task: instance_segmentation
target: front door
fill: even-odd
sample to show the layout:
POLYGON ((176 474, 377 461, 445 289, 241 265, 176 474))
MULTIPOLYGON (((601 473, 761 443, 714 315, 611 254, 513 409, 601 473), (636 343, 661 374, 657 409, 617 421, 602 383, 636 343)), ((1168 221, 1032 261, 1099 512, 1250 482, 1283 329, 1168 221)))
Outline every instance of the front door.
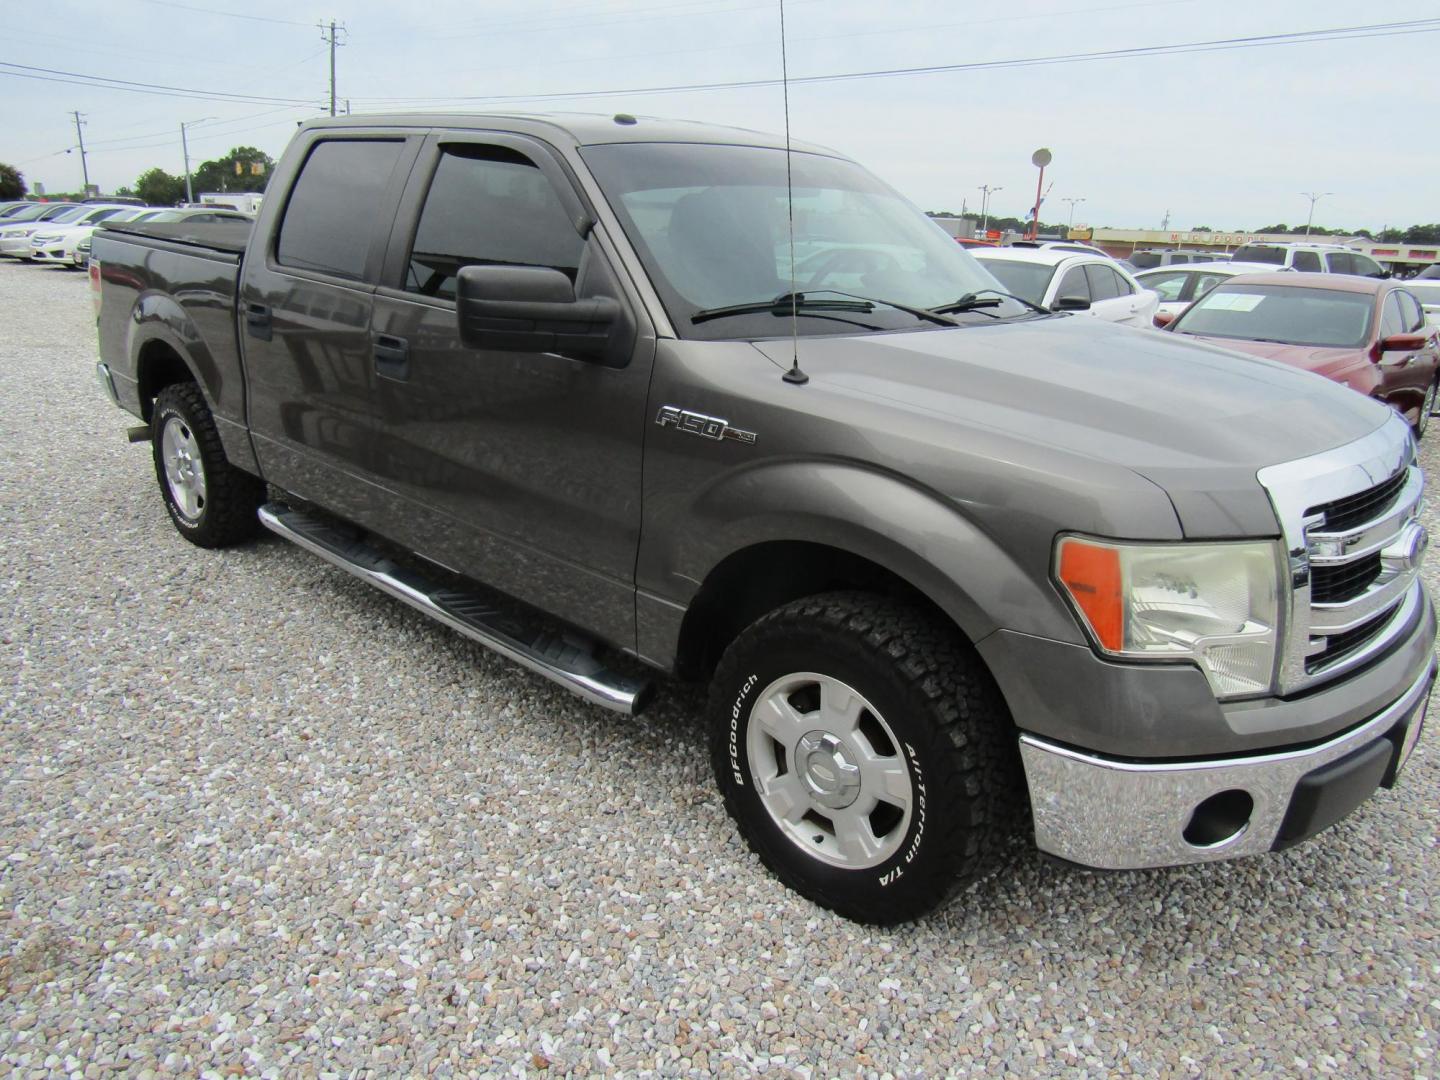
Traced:
POLYGON ((654 335, 615 274, 611 255, 550 148, 519 136, 445 133, 429 138, 407 188, 374 304, 371 329, 375 376, 375 459, 384 471, 376 480, 395 495, 404 542, 452 569, 502 589, 560 617, 593 628, 613 644, 634 647, 634 568, 640 528, 641 458, 654 335), (606 295, 620 302, 628 328, 621 349, 604 360, 464 347, 459 340, 455 303, 457 273, 468 264, 557 268, 573 281, 577 298, 606 295))

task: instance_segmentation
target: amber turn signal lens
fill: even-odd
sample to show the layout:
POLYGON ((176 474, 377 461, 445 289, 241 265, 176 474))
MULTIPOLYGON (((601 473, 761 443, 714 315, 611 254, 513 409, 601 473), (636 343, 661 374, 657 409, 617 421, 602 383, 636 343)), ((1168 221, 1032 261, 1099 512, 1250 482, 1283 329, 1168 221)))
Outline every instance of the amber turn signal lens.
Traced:
POLYGON ((1058 577, 1084 618, 1101 647, 1113 652, 1121 651, 1123 643, 1123 614, 1120 554, 1115 548, 1093 545, 1068 536, 1060 544, 1058 577))

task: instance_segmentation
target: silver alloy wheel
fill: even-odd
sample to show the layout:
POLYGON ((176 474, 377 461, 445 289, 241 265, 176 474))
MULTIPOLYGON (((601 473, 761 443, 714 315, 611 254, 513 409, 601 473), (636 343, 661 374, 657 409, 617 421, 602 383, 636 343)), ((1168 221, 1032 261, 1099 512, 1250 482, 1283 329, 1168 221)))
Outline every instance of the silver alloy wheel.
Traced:
POLYGON ((192 524, 199 520, 206 502, 206 480, 202 458, 190 426, 177 416, 172 416, 167 419, 162 432, 161 450, 167 484, 174 505, 181 516, 192 524))
POLYGON ((1433 414, 1436 402, 1437 392, 1437 386, 1440 386, 1440 376, 1436 377, 1428 387, 1416 427, 1418 433, 1423 434, 1428 426, 1429 417, 1433 414))
POLYGON ((803 852, 839 868, 858 870, 881 864, 898 853, 910 825, 915 792, 899 739, 881 716, 862 695, 835 677, 803 671, 775 680, 755 700, 747 730, 747 760, 759 799, 783 834, 803 852))

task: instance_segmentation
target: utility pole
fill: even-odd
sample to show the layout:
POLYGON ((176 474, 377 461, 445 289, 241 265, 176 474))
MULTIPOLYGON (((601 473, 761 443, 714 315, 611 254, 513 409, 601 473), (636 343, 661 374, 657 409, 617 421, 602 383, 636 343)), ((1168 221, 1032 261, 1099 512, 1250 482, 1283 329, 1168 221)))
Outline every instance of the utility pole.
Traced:
POLYGON ((983 185, 978 189, 982 191, 982 218, 981 233, 987 232, 988 220, 988 204, 991 194, 1004 189, 1000 186, 983 185))
POLYGON ((340 44, 337 39, 337 33, 346 33, 344 25, 337 25, 336 21, 332 19, 328 24, 319 24, 322 34, 322 40, 327 41, 329 45, 330 73, 330 93, 329 116, 337 116, 336 78, 336 50, 340 44))
POLYGON ((72 111, 75 121, 78 142, 82 165, 83 187, 83 196, 89 196, 90 184, 88 178, 88 167, 86 159, 86 152, 84 147, 82 127, 83 123, 83 114, 77 111, 72 111))
POLYGON ((1066 197, 1061 200, 1070 204, 1070 210, 1067 228, 1067 233, 1070 228, 1073 228, 1073 221, 1075 209, 1075 205, 1080 202, 1086 201, 1085 197, 1066 197))
POLYGON ((1171 211, 1167 209, 1161 223, 1161 231, 1165 231, 1168 230, 1168 225, 1171 215, 1171 211))
POLYGON ((194 203, 191 173, 188 155, 188 145, 186 139, 186 127, 214 119, 213 117, 208 117, 198 121, 181 122, 180 129, 182 140, 182 151, 184 162, 186 193, 186 203, 194 203))
POLYGON ((1307 237, 1310 235, 1313 222, 1314 208, 1316 203, 1321 198, 1335 194, 1332 192, 1301 192, 1302 195, 1310 200, 1310 210, 1304 235, 1307 237))

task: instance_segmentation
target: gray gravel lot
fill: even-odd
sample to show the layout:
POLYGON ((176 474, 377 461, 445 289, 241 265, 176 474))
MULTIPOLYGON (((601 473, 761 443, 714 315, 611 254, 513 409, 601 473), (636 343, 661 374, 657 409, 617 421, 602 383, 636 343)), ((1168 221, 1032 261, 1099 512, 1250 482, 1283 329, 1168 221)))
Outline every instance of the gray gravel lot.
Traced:
MULTIPOLYGON (((509 1074, 1039 1075, 1434 1074, 1440 995, 1440 869, 1435 856, 1440 767, 1433 726, 1400 785, 1318 840, 1282 855, 1229 864, 1114 876, 1058 869, 1022 849, 1010 870, 914 927, 879 932, 842 921, 787 892, 743 849, 708 777, 698 693, 668 687, 645 717, 628 721, 587 706, 276 539, 217 554, 193 548, 174 534, 155 491, 148 447, 124 442, 129 418, 106 402, 93 378, 94 318, 83 274, 0 263, 0 670, 0 1062, 15 1075, 354 1076, 509 1074)), ((1435 474, 1438 433, 1423 453, 1435 474)))

